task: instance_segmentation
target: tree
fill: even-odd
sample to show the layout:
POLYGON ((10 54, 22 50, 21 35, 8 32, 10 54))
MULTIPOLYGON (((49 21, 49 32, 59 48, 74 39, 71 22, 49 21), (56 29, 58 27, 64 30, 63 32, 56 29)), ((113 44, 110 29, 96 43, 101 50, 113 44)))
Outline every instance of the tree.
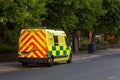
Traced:
POLYGON ((6 25, 7 22, 12 23, 18 24, 21 25, 26 25, 24 24, 30 25, 28 24, 33 25, 37 25, 41 24, 41 15, 42 15, 44 14, 46 10, 44 6, 45 6, 45 0, 0 0, 0 13, 1 11, 0 16, 0 23, 2 23, 6 25), (30 24, 31 23, 33 24, 30 24))
POLYGON ((79 19, 79 21, 76 26, 76 29, 84 30, 84 29, 88 31, 94 31, 93 25, 95 25, 97 21, 97 18, 100 16, 105 14, 105 10, 103 9, 102 8, 102 0, 80 0, 79 7, 80 8, 76 11, 76 15, 79 19))
POLYGON ((3 43, 7 44, 5 43, 13 43, 11 44, 16 45, 16 41, 18 41, 19 31, 20 28, 31 27, 37 27, 35 26, 39 27, 42 23, 43 16, 46 12, 45 3, 46 5, 46 0, 0 0, 0 34, 1 32, 0 37, 0 41, 2 41, 1 43, 5 42, 3 43), (14 35, 11 34, 16 34, 14 35), (13 39, 15 40, 12 40, 13 39))
POLYGON ((52 0, 51 2, 46 5, 47 11, 47 16, 45 22, 47 27, 50 28, 56 28, 60 29, 58 28, 62 29, 68 33, 69 32, 73 32, 74 28, 75 30, 75 26, 78 22, 78 19, 75 13, 76 11, 79 7, 79 2, 80 4, 79 0, 52 0))
POLYGON ((74 29, 75 25, 78 21, 78 19, 75 14, 76 8, 77 10, 79 6, 77 5, 79 5, 79 1, 77 0, 54 0, 52 1, 46 5, 47 11, 47 16, 45 21, 47 26, 50 28, 61 28, 66 31, 70 31, 74 29))
POLYGON ((120 28, 120 0, 103 0, 103 4, 102 5, 104 10, 106 10, 106 11, 105 15, 103 15, 99 17, 98 16, 98 20, 96 26, 94 26, 95 29, 97 33, 102 33, 107 34, 105 33, 113 34, 117 33, 120 28))
POLYGON ((79 41, 79 37, 81 36, 76 36, 76 34, 81 33, 77 31, 79 30, 83 30, 84 29, 88 31, 94 31, 93 24, 94 26, 97 20, 97 16, 98 17, 104 14, 104 10, 102 8, 102 1, 100 0, 51 0, 51 2, 46 5, 47 10, 47 14, 48 14, 45 21, 47 26, 51 28, 61 28, 66 31, 68 32, 72 32, 73 33, 73 37, 74 49, 75 47, 74 51, 76 52, 79 50, 76 47, 80 46, 78 45, 80 44, 76 42, 79 41))
POLYGON ((79 9, 76 10, 76 15, 78 18, 78 23, 77 23, 73 32, 74 46, 75 52, 77 52, 80 47, 79 44, 80 46, 80 36, 76 36, 77 33, 78 35, 78 30, 80 30, 82 34, 84 31, 88 31, 89 33, 89 31, 94 32, 95 30, 94 25, 96 25, 97 19, 99 16, 104 15, 105 11, 105 10, 102 9, 102 0, 78 0, 80 1, 79 4, 79 9))

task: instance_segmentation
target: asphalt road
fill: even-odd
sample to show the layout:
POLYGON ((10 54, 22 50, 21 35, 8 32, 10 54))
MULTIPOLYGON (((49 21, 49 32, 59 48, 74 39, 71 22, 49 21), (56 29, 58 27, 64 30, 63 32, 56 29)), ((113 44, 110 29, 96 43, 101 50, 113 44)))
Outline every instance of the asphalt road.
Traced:
POLYGON ((110 56, 107 56, 96 58, 91 59, 83 61, 76 61, 70 64, 57 64, 52 67, 43 66, 39 65, 35 65, 34 68, 32 65, 28 66, 29 68, 23 70, 17 71, 8 72, 4 73, 0 73, 0 80, 120 80, 120 55, 114 55, 110 56))

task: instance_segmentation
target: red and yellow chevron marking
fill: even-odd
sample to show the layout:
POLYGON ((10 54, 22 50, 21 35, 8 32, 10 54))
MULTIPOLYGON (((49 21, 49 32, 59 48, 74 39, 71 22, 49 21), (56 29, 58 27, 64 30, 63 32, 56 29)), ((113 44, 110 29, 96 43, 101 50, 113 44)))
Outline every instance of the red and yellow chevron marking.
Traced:
POLYGON ((19 43, 19 47, 18 52, 19 52, 18 56, 22 58, 46 58, 46 39, 45 41, 46 37, 45 30, 43 29, 24 29, 21 31, 19 43))

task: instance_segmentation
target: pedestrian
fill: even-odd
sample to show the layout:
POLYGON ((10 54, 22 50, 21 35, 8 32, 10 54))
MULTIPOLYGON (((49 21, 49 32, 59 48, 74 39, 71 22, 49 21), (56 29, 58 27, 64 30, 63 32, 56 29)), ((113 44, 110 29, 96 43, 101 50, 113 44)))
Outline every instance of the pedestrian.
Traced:
POLYGON ((95 41, 93 41, 94 53, 96 50, 96 45, 95 41))
POLYGON ((94 41, 91 41, 89 45, 88 43, 88 53, 94 53, 96 48, 96 45, 94 41))

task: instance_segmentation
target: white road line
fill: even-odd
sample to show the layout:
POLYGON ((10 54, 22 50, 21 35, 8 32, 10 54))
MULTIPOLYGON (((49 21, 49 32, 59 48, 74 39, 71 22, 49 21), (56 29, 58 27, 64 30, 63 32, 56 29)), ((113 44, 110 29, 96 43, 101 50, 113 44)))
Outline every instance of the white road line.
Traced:
POLYGON ((108 78, 110 79, 108 80, 112 80, 118 77, 115 76, 112 76, 108 78))

